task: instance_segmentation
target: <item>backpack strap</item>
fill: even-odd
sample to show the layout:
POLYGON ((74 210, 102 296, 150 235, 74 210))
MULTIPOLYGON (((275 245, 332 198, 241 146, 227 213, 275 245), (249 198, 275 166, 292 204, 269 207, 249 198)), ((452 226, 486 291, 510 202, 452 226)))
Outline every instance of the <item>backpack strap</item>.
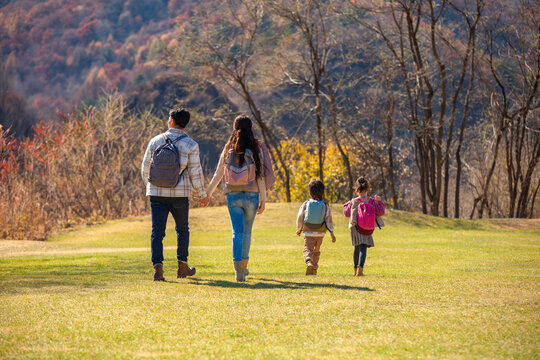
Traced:
POLYGON ((187 137, 187 135, 186 134, 182 134, 175 139, 171 141, 169 138, 169 142, 170 140, 173 144, 180 140, 187 137))
POLYGON ((330 205, 325 201, 324 200, 325 207, 325 211, 323 221, 323 223, 327 230, 330 231, 328 228, 328 226, 326 222, 326 214, 330 205))
POLYGON ((375 222, 377 226, 381 231, 382 229, 377 219, 377 216, 375 219, 375 222))
POLYGON ((173 144, 182 139, 186 137, 188 136, 185 134, 180 134, 176 139, 172 140, 169 138, 164 134, 162 134, 162 137, 165 143, 171 143, 173 144))

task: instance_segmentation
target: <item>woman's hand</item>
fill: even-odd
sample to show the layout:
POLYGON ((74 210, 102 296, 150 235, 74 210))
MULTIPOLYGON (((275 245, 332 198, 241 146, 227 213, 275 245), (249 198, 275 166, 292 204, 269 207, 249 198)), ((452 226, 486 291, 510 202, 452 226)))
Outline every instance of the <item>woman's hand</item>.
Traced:
POLYGON ((380 196, 376 195, 374 197, 375 202, 376 201, 381 201, 381 200, 380 196))
POLYGON ((259 215, 263 213, 265 209, 265 201, 261 201, 258 208, 257 213, 259 215))

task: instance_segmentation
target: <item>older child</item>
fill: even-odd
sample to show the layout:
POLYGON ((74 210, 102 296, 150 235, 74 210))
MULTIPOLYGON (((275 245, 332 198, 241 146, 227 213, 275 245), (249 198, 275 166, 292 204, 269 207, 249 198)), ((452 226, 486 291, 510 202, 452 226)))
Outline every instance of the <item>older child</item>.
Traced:
POLYGON ((301 232, 304 232, 304 248, 303 253, 306 266, 306 275, 316 275, 320 256, 320 248, 325 234, 327 230, 329 231, 333 242, 336 242, 332 220, 331 210, 329 204, 323 200, 325 187, 322 181, 317 179, 312 179, 308 185, 311 199, 303 203, 299 210, 297 218, 297 230, 296 235, 300 236, 301 232))
POLYGON ((363 276, 363 270, 367 254, 367 248, 374 246, 373 238, 372 234, 376 225, 380 227, 384 225, 380 216, 384 215, 385 207, 380 197, 376 194, 372 199, 367 195, 370 190, 370 185, 367 179, 363 177, 359 177, 355 184, 355 190, 358 196, 345 204, 343 211, 345 216, 349 218, 349 226, 351 233, 352 244, 355 248, 353 257, 354 263, 354 276, 363 276))

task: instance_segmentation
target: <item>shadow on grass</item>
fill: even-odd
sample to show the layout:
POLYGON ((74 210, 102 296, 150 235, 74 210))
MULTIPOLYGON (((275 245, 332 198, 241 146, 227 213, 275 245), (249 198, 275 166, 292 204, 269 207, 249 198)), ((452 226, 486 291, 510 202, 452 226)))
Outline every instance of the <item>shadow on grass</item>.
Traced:
MULTIPOLYGON (((115 284, 122 283, 127 283, 141 280, 146 281, 152 281, 153 271, 149 268, 142 269, 137 266, 129 266, 124 268, 118 267, 102 267, 98 269, 93 266, 76 266, 65 265, 61 266, 56 266, 52 269, 45 266, 38 270, 30 272, 5 275, 0 273, 0 294, 8 294, 19 293, 29 291, 37 291, 53 293, 74 291, 72 289, 102 289, 115 284)), ((175 283, 185 282, 186 279, 176 279, 176 269, 172 269, 165 273, 166 282, 175 283)), ((205 268, 211 266, 198 266, 198 268, 205 268)))
POLYGON ((250 278, 245 282, 241 283, 223 280, 210 280, 200 279, 191 279, 190 284, 206 286, 230 288, 270 289, 298 289, 321 288, 328 288, 344 290, 349 290, 366 291, 371 292, 376 290, 365 287, 350 286, 341 284, 323 283, 298 282, 290 281, 285 281, 273 279, 259 278, 250 278))

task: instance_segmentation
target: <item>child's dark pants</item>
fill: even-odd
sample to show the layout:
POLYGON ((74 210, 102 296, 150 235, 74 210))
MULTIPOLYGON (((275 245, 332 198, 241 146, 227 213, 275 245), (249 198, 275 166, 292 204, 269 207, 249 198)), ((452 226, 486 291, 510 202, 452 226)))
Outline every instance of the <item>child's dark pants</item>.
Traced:
POLYGON ((366 258, 367 252, 367 245, 363 244, 355 246, 354 255, 354 259, 353 257, 354 262, 354 266, 355 268, 362 267, 363 269, 366 258))

